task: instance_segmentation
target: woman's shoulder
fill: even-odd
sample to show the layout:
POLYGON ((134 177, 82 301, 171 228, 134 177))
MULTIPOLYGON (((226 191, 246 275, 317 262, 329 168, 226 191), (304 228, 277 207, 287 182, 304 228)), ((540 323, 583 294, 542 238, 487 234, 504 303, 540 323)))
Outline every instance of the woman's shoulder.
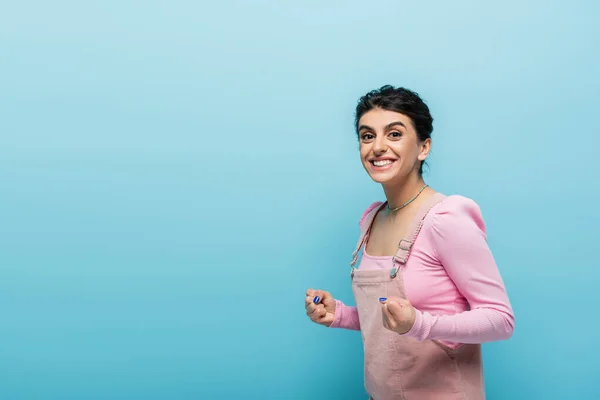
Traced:
POLYGON ((442 199, 432 210, 436 215, 440 215, 452 213, 461 213, 480 212, 480 208, 478 204, 474 199, 458 194, 453 194, 451 195, 445 195, 442 199))
POLYGON ((371 214, 377 212, 377 210, 385 203, 381 201, 376 201, 372 203, 363 211, 363 212, 359 220, 359 225, 362 231, 363 230, 367 227, 365 225, 367 217, 371 214))
POLYGON ((445 197, 431 209, 426 219, 429 219, 431 225, 434 229, 449 230, 455 230, 463 228, 466 225, 473 225, 473 223, 480 229, 485 231, 485 224, 482 215, 481 209, 479 205, 474 199, 458 194, 444 196, 445 197))

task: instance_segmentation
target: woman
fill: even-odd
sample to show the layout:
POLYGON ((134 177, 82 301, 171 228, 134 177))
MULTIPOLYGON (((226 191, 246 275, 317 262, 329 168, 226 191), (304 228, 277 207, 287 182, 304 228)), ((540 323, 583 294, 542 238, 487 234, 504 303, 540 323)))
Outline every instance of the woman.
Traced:
POLYGON ((349 306, 333 298, 329 292, 309 289, 306 294, 305 305, 311 321, 330 327, 361 331, 364 347, 364 369, 366 390, 373 400, 410 399, 485 399, 482 371, 481 343, 509 339, 513 333, 514 316, 503 281, 486 241, 485 225, 478 205, 471 199, 457 195, 446 196, 433 190, 423 181, 422 168, 431 148, 432 117, 427 106, 416 93, 406 89, 385 86, 362 97, 357 105, 355 125, 360 144, 360 155, 363 166, 372 179, 382 185, 387 201, 370 204, 360 219, 360 235, 351 264, 351 280, 356 306, 349 306), (355 267, 361 249, 362 255, 359 267, 355 267))

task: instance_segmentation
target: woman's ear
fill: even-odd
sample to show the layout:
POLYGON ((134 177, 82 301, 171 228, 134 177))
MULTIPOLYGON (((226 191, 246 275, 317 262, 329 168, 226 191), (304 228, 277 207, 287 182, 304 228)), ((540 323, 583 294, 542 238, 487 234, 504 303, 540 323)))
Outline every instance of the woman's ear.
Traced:
POLYGON ((420 146, 421 146, 420 152, 418 156, 418 160, 423 161, 427 158, 431 149, 431 145, 432 143, 430 138, 428 138, 422 142, 420 146))

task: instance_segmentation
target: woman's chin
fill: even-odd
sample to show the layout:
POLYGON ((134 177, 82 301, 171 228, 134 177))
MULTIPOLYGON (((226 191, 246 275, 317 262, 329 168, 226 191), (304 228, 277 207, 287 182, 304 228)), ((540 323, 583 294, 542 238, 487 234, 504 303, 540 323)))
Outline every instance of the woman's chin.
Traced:
POLYGON ((387 183, 388 183, 394 180, 394 174, 389 173, 385 172, 377 172, 369 171, 369 174, 371 178, 374 182, 382 184, 387 183))

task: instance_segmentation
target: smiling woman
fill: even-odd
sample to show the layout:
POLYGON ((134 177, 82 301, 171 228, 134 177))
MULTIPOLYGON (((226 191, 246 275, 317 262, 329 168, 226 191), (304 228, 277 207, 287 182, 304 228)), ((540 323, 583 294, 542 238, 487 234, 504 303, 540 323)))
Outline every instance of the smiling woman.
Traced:
POLYGON ((485 226, 479 207, 473 200, 459 195, 447 196, 432 189, 424 181, 422 175, 423 165, 431 149, 432 118, 428 107, 417 94, 407 89, 385 86, 361 97, 356 110, 355 127, 359 138, 361 162, 369 176, 383 187, 387 201, 373 202, 364 212, 359 221, 361 231, 351 264, 352 285, 356 306, 347 306, 326 291, 309 289, 306 293, 305 306, 311 320, 324 326, 361 331, 363 337, 365 386, 371 398, 376 400, 407 399, 485 399, 481 350, 481 343, 511 338, 514 327, 514 314, 502 278, 487 244, 485 226), (359 268, 355 268, 360 249, 363 253, 359 268))
MULTIPOLYGON (((431 146, 431 136, 433 119, 426 104, 413 92, 403 88, 395 89, 388 85, 377 91, 371 92, 362 98, 356 110, 356 126, 361 144, 361 157, 364 162, 370 162, 372 166, 370 175, 376 182, 384 183, 387 175, 388 178, 394 177, 394 172, 390 167, 396 161, 414 161, 418 166, 418 177, 422 176, 423 164, 429 153, 431 146), (380 176, 372 172, 387 171, 386 175, 380 176), (391 153, 385 153, 389 145, 391 153)), ((415 165, 404 164, 404 175, 415 165)), ((366 165, 368 173, 370 165, 366 165)))

